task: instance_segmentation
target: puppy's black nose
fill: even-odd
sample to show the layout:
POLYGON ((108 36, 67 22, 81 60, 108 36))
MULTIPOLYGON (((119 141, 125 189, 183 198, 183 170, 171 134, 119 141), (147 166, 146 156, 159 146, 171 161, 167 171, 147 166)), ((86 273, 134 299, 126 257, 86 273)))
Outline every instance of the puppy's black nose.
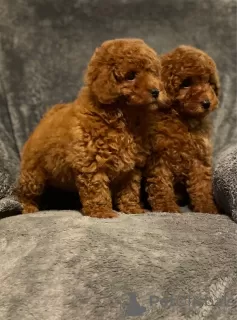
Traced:
POLYGON ((207 110, 207 108, 208 110, 211 104, 209 100, 205 100, 201 102, 203 103, 202 104, 203 108, 207 110))
POLYGON ((157 98, 159 95, 159 90, 157 88, 153 88, 152 90, 151 88, 151 93, 153 97, 153 98, 157 98))

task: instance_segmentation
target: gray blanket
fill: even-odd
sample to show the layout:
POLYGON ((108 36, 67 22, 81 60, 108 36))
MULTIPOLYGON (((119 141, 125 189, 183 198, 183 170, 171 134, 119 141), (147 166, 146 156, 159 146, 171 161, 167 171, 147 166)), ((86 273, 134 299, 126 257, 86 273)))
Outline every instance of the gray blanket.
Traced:
POLYGON ((237 257, 236 253, 237 229, 236 224, 226 217, 201 214, 170 214, 122 215, 116 220, 102 220, 85 217, 76 212, 44 212, 29 216, 21 216, 5 219, 0 224, 0 273, 1 279, 0 302, 0 320, 124 320, 135 319, 156 320, 160 319, 179 320, 189 319, 194 320, 210 319, 221 320, 236 319, 237 309, 237 257))
POLYGON ((227 214, 231 216, 236 223, 237 221, 237 144, 230 146, 225 150, 221 153, 216 165, 213 182, 214 186, 214 196, 217 203, 222 212, 227 214))
MULTIPOLYGON (((188 213, 181 215, 172 214, 124 215, 113 221, 85 218, 75 211, 47 212, 26 216, 13 216, 20 212, 20 205, 12 196, 12 191, 19 167, 19 155, 23 144, 45 111, 54 103, 74 99, 82 83, 83 71, 95 48, 104 40, 119 37, 141 37, 157 51, 163 53, 182 43, 194 45, 206 51, 216 60, 221 79, 222 91, 219 110, 213 115, 214 173, 214 194, 221 211, 236 219, 236 209, 237 197, 236 188, 237 166, 236 162, 237 120, 236 86, 237 82, 236 49, 236 0, 121 0, 117 1, 105 0, 33 0, 22 0, 16 1, 0 0, 0 218, 11 216, 0 220, 0 320, 7 320, 91 320, 119 320, 140 319, 153 320, 162 319, 183 320, 236 319, 237 309, 237 250, 236 246, 237 224, 224 215, 211 215, 188 213)), ((61 209, 65 202, 60 195, 55 202, 61 209)), ((46 197, 47 208, 51 199, 46 197)))
MULTIPOLYGON (((28 0, 15 1, 0 0, 0 111, 1 115, 0 132, 0 216, 4 216, 19 212, 20 205, 8 198, 8 204, 12 206, 10 212, 2 199, 12 193, 12 185, 16 178, 19 162, 19 152, 28 136, 40 119, 43 113, 54 103, 74 99, 82 83, 82 75, 88 61, 96 46, 106 39, 117 37, 141 37, 159 52, 163 53, 182 43, 191 44, 207 51, 216 61, 221 76, 222 92, 220 108, 213 117, 214 128, 213 132, 214 154, 214 162, 227 144, 235 144, 237 139, 236 68, 236 0, 197 0, 163 0, 159 1, 149 0, 133 0, 112 2, 108 0, 99 1, 75 0, 70 1, 70 5, 66 4, 65 0, 37 0, 33 2, 28 0)), ((226 203, 224 211, 230 214, 229 205, 229 197, 222 196, 222 201, 226 203)), ((214 185, 216 197, 219 197, 219 189, 214 185)), ((220 186, 223 182, 223 175, 218 180, 220 186)), ((228 192, 232 195, 232 189, 228 192)))

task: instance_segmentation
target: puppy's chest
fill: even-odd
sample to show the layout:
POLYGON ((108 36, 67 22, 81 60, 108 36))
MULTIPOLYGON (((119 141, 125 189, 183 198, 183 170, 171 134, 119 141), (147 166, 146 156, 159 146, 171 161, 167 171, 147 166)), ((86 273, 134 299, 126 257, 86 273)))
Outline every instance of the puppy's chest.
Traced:
POLYGON ((170 127, 168 132, 161 131, 159 135, 159 139, 157 136, 157 143, 156 147, 160 155, 172 169, 174 171, 180 172, 185 172, 189 170, 193 162, 196 158, 197 159, 204 163, 209 156, 211 146, 209 137, 202 132, 197 129, 193 130, 193 129, 188 130, 186 127, 182 125, 177 125, 172 128, 172 124, 170 127))
POLYGON ((192 158, 199 159, 203 159, 206 157, 207 151, 210 147, 208 138, 203 136, 198 132, 184 132, 182 135, 174 145, 174 149, 176 153, 181 155, 183 159, 187 158, 188 159, 194 159, 192 158))
POLYGON ((121 129, 106 129, 99 136, 95 137, 94 142, 96 149, 96 160, 98 165, 103 167, 113 174, 131 171, 135 166, 142 166, 145 164, 146 154, 146 145, 144 137, 139 132, 131 132, 125 127, 121 129))

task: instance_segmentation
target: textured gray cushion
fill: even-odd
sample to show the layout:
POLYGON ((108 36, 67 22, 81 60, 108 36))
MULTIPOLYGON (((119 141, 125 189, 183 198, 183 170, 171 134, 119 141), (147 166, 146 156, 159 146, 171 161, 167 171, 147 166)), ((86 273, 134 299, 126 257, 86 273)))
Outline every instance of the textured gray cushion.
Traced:
POLYGON ((214 194, 216 202, 223 212, 227 214, 232 217, 235 222, 237 222, 237 144, 230 146, 223 151, 217 161, 216 168, 215 168, 213 181, 214 187, 214 194))
POLYGON ((11 217, 0 222, 0 273, 1 279, 0 302, 0 319, 9 320, 111 320, 124 320, 137 319, 155 320, 160 319, 179 320, 192 319, 235 320, 237 312, 237 256, 236 251, 237 225, 225 216, 215 216, 200 214, 183 214, 121 215, 118 219, 104 220, 82 217, 78 212, 49 212, 26 216, 11 217))

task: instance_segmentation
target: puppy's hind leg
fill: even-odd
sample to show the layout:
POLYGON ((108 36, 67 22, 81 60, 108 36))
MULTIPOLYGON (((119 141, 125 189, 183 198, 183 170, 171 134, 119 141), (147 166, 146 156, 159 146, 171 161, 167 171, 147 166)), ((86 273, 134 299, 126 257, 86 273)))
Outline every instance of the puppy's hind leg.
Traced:
POLYGON ((38 205, 39 199, 43 192, 45 184, 45 174, 40 169, 36 168, 30 170, 25 168, 21 170, 16 190, 16 194, 19 200, 23 207, 23 209, 22 213, 24 214, 29 213, 33 213, 39 211, 38 205))

